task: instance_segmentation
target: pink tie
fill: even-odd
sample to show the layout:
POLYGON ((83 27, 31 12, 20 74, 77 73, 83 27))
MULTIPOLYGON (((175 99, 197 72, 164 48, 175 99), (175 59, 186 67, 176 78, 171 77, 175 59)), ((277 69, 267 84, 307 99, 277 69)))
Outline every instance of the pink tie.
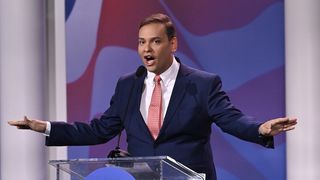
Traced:
POLYGON ((148 112, 148 127, 154 139, 156 139, 159 133, 161 126, 162 107, 162 94, 160 80, 161 82, 161 77, 158 75, 156 75, 154 81, 155 79, 155 86, 152 95, 151 101, 148 112))

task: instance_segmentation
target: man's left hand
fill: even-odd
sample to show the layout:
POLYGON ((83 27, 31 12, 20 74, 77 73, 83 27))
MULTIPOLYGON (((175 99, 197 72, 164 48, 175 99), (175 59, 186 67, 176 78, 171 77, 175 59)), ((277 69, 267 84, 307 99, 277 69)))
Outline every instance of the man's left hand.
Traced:
POLYGON ((279 118, 270 120, 260 125, 259 129, 259 133, 264 136, 274 136, 282 132, 284 132, 289 131, 294 129, 296 124, 297 124, 297 118, 290 118, 284 117, 286 118, 279 118))

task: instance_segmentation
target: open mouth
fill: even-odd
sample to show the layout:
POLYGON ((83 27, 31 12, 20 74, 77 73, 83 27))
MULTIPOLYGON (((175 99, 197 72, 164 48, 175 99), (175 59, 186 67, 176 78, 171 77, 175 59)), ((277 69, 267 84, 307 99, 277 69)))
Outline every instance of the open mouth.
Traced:
POLYGON ((146 61, 154 60, 156 58, 151 55, 146 55, 145 57, 144 55, 144 59, 148 60, 146 61))

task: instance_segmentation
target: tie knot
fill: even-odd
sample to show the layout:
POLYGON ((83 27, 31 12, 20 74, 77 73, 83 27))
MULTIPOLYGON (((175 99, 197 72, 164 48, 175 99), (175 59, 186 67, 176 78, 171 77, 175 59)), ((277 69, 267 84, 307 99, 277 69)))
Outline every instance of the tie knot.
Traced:
POLYGON ((156 75, 154 79, 154 80, 156 83, 160 83, 161 79, 160 75, 156 75))

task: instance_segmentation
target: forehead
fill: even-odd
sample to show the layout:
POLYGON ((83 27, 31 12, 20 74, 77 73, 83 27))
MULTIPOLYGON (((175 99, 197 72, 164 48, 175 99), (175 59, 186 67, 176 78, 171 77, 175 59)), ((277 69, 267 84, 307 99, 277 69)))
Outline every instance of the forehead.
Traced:
POLYGON ((149 24, 142 26, 139 30, 139 38, 147 38, 162 37, 166 36, 166 31, 165 26, 164 24, 156 23, 151 23, 153 24, 149 24))

